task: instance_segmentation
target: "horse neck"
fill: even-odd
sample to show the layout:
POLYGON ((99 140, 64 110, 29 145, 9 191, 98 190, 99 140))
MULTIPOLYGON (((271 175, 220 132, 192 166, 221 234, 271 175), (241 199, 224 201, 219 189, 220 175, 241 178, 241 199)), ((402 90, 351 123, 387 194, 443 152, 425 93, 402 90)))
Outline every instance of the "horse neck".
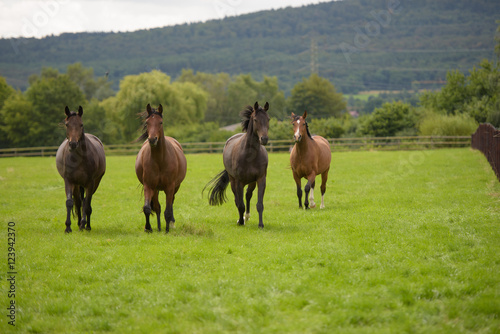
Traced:
POLYGON ((151 147, 151 155, 153 159, 158 159, 163 160, 164 156, 170 152, 173 148, 172 146, 166 139, 163 132, 162 132, 159 137, 156 147, 151 147))
POLYGON ((253 124, 252 120, 250 120, 249 125, 246 132, 245 137, 244 135, 245 141, 245 146, 252 147, 260 147, 260 142, 257 133, 254 133, 253 128, 253 124))
POLYGON ((304 153, 308 151, 311 147, 311 146, 315 144, 313 139, 306 133, 302 138, 302 140, 296 143, 297 150, 302 153, 304 153))

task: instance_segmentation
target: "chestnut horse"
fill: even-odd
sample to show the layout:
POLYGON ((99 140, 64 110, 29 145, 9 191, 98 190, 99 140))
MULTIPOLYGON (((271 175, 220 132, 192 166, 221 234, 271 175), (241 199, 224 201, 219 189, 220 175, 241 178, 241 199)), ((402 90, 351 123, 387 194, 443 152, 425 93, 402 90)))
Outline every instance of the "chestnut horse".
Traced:
POLYGON ((152 108, 148 103, 146 113, 142 114, 145 119, 143 133, 137 141, 145 140, 136 158, 135 169, 137 177, 143 186, 145 202, 143 209, 146 218, 145 231, 152 232, 149 217, 153 211, 156 212, 158 231, 161 231, 161 207, 158 199, 159 191, 164 191, 166 195, 166 207, 164 213, 166 224, 166 232, 169 232, 170 222, 174 228, 175 219, 173 212, 173 204, 175 196, 180 186, 186 175, 187 163, 181 146, 179 142, 173 138, 164 135, 163 124, 163 106, 160 104, 157 110, 152 108))
POLYGON ((102 142, 96 136, 85 133, 82 120, 83 110, 80 105, 77 113, 71 110, 66 106, 65 111, 66 117, 65 121, 66 133, 66 138, 59 147, 56 154, 56 164, 59 174, 63 177, 65 185, 67 217, 65 233, 72 232, 71 227, 71 213, 75 204, 78 218, 78 223, 80 230, 91 230, 90 217, 92 212, 91 203, 92 197, 97 189, 106 169, 105 155, 102 142), (82 204, 83 200, 83 212, 81 212, 82 204))
POLYGON ((243 132, 230 137, 226 142, 223 152, 223 161, 225 169, 209 182, 205 187, 210 186, 209 197, 209 205, 222 205, 226 200, 225 191, 230 181, 235 200, 239 213, 239 217, 238 224, 243 226, 250 217, 250 201, 255 187, 258 186, 258 193, 257 210, 259 214, 259 229, 264 227, 262 215, 264 207, 263 200, 266 184, 266 180, 268 161, 267 151, 263 145, 266 145, 268 141, 268 131, 270 118, 267 112, 269 108, 269 103, 266 103, 263 109, 256 101, 254 107, 248 106, 239 114, 242 118, 242 128, 243 132), (246 192, 246 214, 243 194, 245 185, 249 185, 246 192))
POLYGON ((321 204, 320 208, 324 209, 324 194, 326 190, 326 184, 331 161, 331 153, 330 146, 327 140, 320 136, 311 136, 306 120, 307 114, 306 110, 302 116, 297 116, 293 112, 291 116, 293 127, 295 144, 291 151, 290 160, 292 170, 297 189, 297 195, 299 202, 299 207, 302 208, 302 199, 301 178, 306 178, 307 182, 305 189, 305 200, 304 198, 305 209, 313 208, 317 205, 314 202, 314 191, 316 175, 321 174, 322 183, 321 186, 321 204), (310 191, 309 200, 307 199, 310 191))

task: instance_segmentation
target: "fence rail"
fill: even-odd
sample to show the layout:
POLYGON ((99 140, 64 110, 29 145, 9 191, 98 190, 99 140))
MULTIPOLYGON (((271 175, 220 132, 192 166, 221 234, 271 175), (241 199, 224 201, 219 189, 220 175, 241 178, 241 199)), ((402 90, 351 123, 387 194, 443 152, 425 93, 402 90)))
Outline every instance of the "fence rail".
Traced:
POLYGON ((498 130, 490 124, 481 124, 476 131, 471 137, 471 147, 479 150, 485 155, 500 182, 500 131, 498 130))
MULTIPOLYGON (((439 148, 462 147, 469 147, 471 144, 471 137, 467 136, 410 136, 406 137, 374 137, 352 138, 336 138, 328 139, 333 151, 379 150, 410 150, 439 148)), ((0 157, 37 156, 55 156, 58 146, 46 146, 44 147, 14 148, 0 149, 0 157)), ((182 143, 183 150, 186 154, 193 153, 221 153, 223 149, 225 142, 202 142, 198 143, 182 143)), ((131 143, 133 144, 104 145, 105 151, 107 155, 136 155, 141 147, 141 143, 131 143)), ((268 152, 278 152, 289 151, 293 144, 293 140, 270 140, 267 146, 268 152)))

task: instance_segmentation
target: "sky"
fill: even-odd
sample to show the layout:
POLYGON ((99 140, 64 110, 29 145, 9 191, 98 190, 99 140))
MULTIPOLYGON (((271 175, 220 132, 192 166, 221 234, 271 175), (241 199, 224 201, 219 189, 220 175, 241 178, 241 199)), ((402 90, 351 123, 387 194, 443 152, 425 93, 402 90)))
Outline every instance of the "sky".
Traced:
POLYGON ((169 26, 178 24, 200 22, 264 10, 284 8, 290 6, 294 7, 325 2, 325 0, 172 0, 37 0, 0 0, 0 38, 7 38, 30 37, 41 38, 48 35, 57 35, 67 32, 120 32, 169 26))

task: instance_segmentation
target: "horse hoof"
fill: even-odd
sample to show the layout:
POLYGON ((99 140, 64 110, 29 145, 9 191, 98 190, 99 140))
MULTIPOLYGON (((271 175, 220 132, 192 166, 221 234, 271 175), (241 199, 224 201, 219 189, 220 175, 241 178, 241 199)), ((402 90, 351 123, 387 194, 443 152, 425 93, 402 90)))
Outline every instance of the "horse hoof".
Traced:
POLYGON ((260 225, 259 223, 259 227, 258 225, 259 229, 264 229, 264 225, 260 225))
POLYGON ((316 204, 314 203, 310 205, 309 208, 311 208, 311 209, 316 207, 316 204))
POLYGON ((90 231, 91 231, 91 227, 89 226, 88 225, 85 229, 85 230, 90 231))
POLYGON ((243 222, 240 222, 238 219, 237 224, 240 226, 244 226, 245 224, 244 220, 243 222))
POLYGON ((69 233, 68 234, 72 232, 71 228, 66 228, 65 231, 65 233, 69 233))
POLYGON ((144 232, 148 233, 152 233, 153 232, 152 229, 146 229, 145 227, 144 232))

